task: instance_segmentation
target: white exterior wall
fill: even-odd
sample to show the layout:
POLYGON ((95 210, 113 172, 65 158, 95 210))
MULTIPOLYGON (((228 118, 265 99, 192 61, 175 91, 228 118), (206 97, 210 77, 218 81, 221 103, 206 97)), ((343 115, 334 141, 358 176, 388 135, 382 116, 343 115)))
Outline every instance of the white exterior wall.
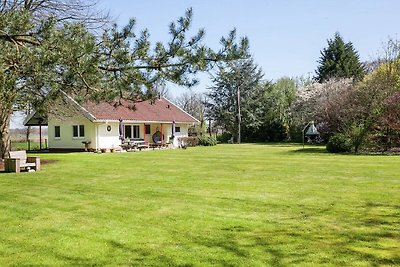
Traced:
POLYGON ((87 119, 82 117, 77 117, 66 120, 58 120, 49 118, 48 127, 48 145, 50 149, 58 149, 56 148, 65 149, 84 149, 85 145, 81 142, 85 141, 89 141, 92 143, 88 146, 92 148, 95 143, 95 128, 93 123, 87 119), (84 137, 73 137, 73 125, 84 125, 84 137), (60 138, 55 138, 55 126, 60 126, 60 138))
POLYGON ((115 148, 121 145, 121 141, 119 138, 119 123, 117 122, 111 122, 107 123, 95 123, 96 131, 97 142, 95 147, 92 148, 98 149, 107 148, 105 149, 115 148), (111 129, 109 132, 107 129, 108 125, 109 127, 110 125, 111 129))
MULTIPOLYGON (((120 146, 121 142, 119 138, 119 122, 96 122, 94 123, 83 117, 75 117, 67 120, 58 120, 49 118, 48 129, 48 145, 50 149, 84 149, 85 145, 81 142, 86 141, 91 141, 89 148, 96 149, 100 149, 104 148, 108 149, 120 146), (73 125, 85 125, 85 137, 73 138, 73 125), (55 130, 53 126, 60 126, 60 138, 55 138, 54 135, 55 130), (110 131, 107 130, 107 126, 111 127, 110 131)), ((145 139, 147 143, 153 143, 152 136, 157 130, 161 131, 161 123, 124 123, 124 125, 139 125, 139 134, 140 138, 145 139), (144 129, 145 124, 150 124, 150 133, 145 136, 144 129)), ((188 136, 188 129, 191 124, 186 124, 176 123, 176 126, 180 127, 180 132, 175 132, 175 137, 173 141, 173 146, 178 148, 178 137, 188 136)), ((164 142, 170 142, 170 138, 172 135, 172 123, 162 123, 162 131, 164 135, 164 142)))
POLYGON ((174 148, 179 146, 178 138, 181 137, 187 137, 188 135, 188 131, 189 125, 185 124, 178 124, 177 122, 176 126, 180 127, 180 132, 175 132, 174 136, 175 136, 173 143, 174 148))

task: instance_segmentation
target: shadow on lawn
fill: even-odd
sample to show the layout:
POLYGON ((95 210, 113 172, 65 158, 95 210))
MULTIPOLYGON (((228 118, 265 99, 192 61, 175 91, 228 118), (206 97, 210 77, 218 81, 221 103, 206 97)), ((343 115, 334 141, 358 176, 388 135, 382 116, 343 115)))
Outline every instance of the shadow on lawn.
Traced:
MULTIPOLYGON (((142 248, 132 247, 128 244, 125 244, 118 241, 112 240, 108 240, 107 243, 114 249, 121 252, 126 255, 128 255, 132 258, 133 262, 132 263, 139 266, 142 265, 148 265, 155 266, 159 265, 174 266, 180 266, 174 261, 173 257, 168 256, 163 254, 159 251, 155 249, 142 248)), ((184 266, 189 266, 188 264, 184 266)))
POLYGON ((398 215, 399 205, 389 205, 385 203, 379 203, 367 202, 360 210, 360 218, 348 229, 343 228, 338 234, 342 240, 337 242, 335 248, 337 254, 347 254, 352 256, 356 260, 363 262, 367 261, 372 266, 392 265, 395 266, 400 266, 400 257, 398 253, 398 246, 394 245, 399 237, 397 226, 398 222, 398 215))
POLYGON ((104 261, 102 261, 98 259, 93 259, 84 257, 74 256, 70 256, 63 253, 54 253, 54 256, 59 260, 61 260, 71 266, 102 266, 107 264, 109 262, 102 260, 104 261))
POLYGON ((328 151, 324 148, 326 147, 305 147, 307 148, 302 148, 294 150, 291 150, 290 153, 307 154, 328 154, 328 151))
POLYGON ((254 261, 259 263, 268 264, 272 266, 284 266, 282 261, 286 255, 281 251, 279 247, 275 247, 270 241, 262 237, 249 235, 249 229, 241 226, 232 226, 219 229, 223 231, 220 236, 214 237, 205 235, 203 236, 192 236, 188 237, 190 241, 196 244, 209 249, 214 252, 206 259, 205 259, 207 263, 211 263, 223 266, 237 266, 237 261, 239 258, 241 262, 254 261), (214 258, 216 252, 227 256, 226 258, 222 257, 214 258), (251 251, 264 251, 256 257, 251 251), (244 238, 246 241, 244 245, 243 242, 244 238))
MULTIPOLYGON (((298 143, 293 143, 277 142, 257 142, 255 143, 245 143, 243 144, 250 145, 264 145, 268 146, 285 147, 290 147, 297 146, 300 144, 298 143)), ((237 144, 232 144, 235 145, 237 144)))

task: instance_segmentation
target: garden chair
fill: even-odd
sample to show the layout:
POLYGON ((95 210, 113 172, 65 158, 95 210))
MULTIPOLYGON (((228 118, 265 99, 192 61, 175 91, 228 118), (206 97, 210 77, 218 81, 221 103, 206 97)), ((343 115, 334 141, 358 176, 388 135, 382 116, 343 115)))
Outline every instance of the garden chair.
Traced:
POLYGON ((28 157, 26 153, 27 152, 23 150, 21 151, 10 151, 8 154, 8 158, 5 159, 5 171, 8 172, 14 172, 19 173, 21 169, 24 169, 29 171, 32 170, 39 171, 40 169, 40 158, 38 157, 28 157))

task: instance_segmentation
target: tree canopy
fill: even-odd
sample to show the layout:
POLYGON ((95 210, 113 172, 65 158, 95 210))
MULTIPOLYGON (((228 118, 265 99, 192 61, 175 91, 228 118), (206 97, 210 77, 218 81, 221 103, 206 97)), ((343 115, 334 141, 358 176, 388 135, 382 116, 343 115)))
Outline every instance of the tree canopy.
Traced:
POLYGON ((342 37, 339 33, 336 33, 333 39, 328 39, 328 46, 321 51, 321 56, 318 62, 319 65, 316 71, 316 75, 315 79, 319 82, 323 82, 328 80, 332 78, 352 78, 361 79, 364 75, 364 68, 359 59, 359 56, 352 43, 351 42, 345 43, 342 37))
POLYGON ((237 41, 235 29, 226 37, 221 39, 222 48, 215 52, 204 43, 204 30, 200 29, 194 36, 187 36, 192 22, 192 9, 187 10, 186 14, 170 25, 170 41, 165 44, 158 42, 153 46, 150 42, 148 30, 144 29, 138 35, 135 31, 135 23, 133 19, 122 29, 115 24, 105 29, 100 38, 88 29, 86 19, 80 22, 70 21, 72 11, 78 16, 74 17, 79 21, 79 9, 61 11, 66 4, 85 3, 80 1, 59 0, 29 1, 1 1, 0 32, 0 77, 2 82, 0 86, 0 154, 2 158, 9 148, 9 135, 8 131, 11 115, 14 110, 24 109, 27 104, 37 109, 45 109, 48 102, 62 90, 78 100, 90 99, 101 100, 130 99, 136 101, 154 98, 156 94, 154 87, 167 81, 181 85, 190 86, 196 84, 196 72, 209 70, 217 62, 233 60, 247 56, 248 50, 248 41, 246 37, 237 41), (58 12, 52 13, 50 8, 42 3, 61 5, 58 12), (32 3, 37 3, 36 8, 32 8, 32 3))
POLYGON ((211 91, 207 94, 209 102, 207 104, 208 116, 233 135, 236 141, 240 142, 241 122, 243 122, 243 127, 257 127, 260 123, 259 118, 262 102, 259 101, 261 87, 260 84, 263 74, 260 68, 254 63, 253 59, 249 58, 244 60, 239 60, 231 62, 219 69, 216 75, 212 78, 214 85, 208 89, 211 91))

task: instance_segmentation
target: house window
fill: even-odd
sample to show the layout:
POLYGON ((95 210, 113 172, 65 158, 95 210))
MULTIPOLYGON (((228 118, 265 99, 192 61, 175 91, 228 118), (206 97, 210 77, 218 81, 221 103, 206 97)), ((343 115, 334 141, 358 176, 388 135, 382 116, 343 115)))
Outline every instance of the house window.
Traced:
POLYGON ((145 134, 150 134, 151 132, 150 125, 145 125, 145 134))
POLYGON ((125 125, 125 138, 130 138, 128 139, 135 138, 140 138, 140 133, 139 131, 140 129, 138 125, 125 125))
POLYGON ((181 133, 180 132, 181 128, 180 130, 181 127, 180 126, 176 126, 175 128, 175 132, 177 133, 181 133))
POLYGON ((61 135, 60 137, 60 126, 54 126, 54 138, 59 139, 60 139, 61 135))
POLYGON ((124 134, 125 132, 125 139, 130 138, 128 139, 132 138, 132 126, 130 125, 125 125, 124 134))
POLYGON ((79 137, 84 137, 85 136, 84 129, 84 125, 79 125, 79 137))
POLYGON ((80 138, 85 136, 84 129, 84 125, 73 125, 73 137, 76 138, 80 138))
POLYGON ((133 137, 136 138, 140 138, 139 127, 138 125, 134 125, 133 128, 133 137))

